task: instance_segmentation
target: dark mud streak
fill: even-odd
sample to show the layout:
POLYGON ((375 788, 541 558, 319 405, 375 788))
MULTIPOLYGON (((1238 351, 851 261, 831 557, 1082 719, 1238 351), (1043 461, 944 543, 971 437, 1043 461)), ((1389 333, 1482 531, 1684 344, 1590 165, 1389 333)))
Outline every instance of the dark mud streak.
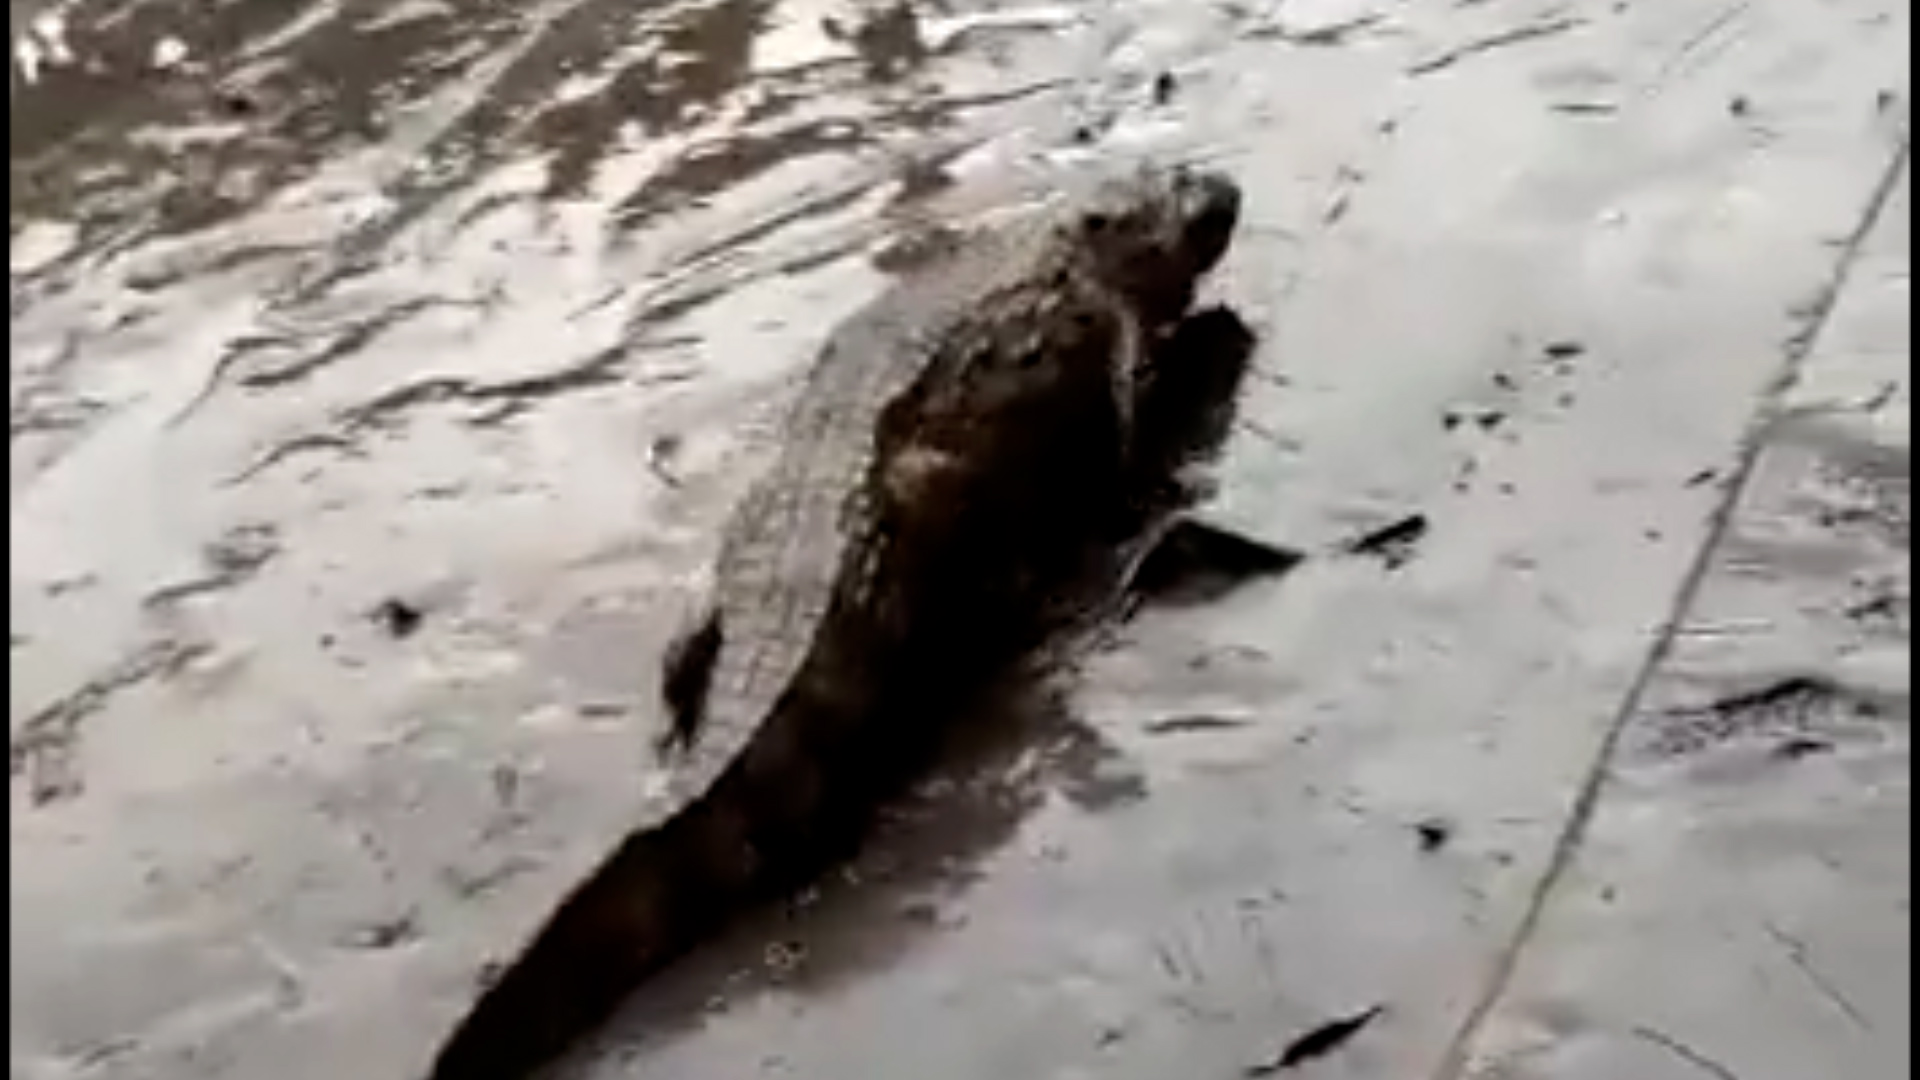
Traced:
POLYGON ((1708 46, 1725 31, 1734 26, 1749 13, 1752 6, 1751 0, 1740 0, 1729 4, 1709 20, 1669 55, 1651 81, 1647 90, 1648 94, 1658 93, 1666 88, 1681 70, 1706 51, 1708 46))
POLYGON ((1646 751, 1658 757, 1674 757, 1700 752, 1723 743, 1760 736, 1775 738, 1800 738, 1834 733, 1833 728, 1844 719, 1880 724, 1896 721, 1911 711, 1905 695, 1883 695, 1849 687, 1823 676, 1795 675, 1731 694, 1701 706, 1672 710, 1636 721, 1651 729, 1646 751))
POLYGON ((338 330, 324 329, 303 333, 249 335, 231 341, 213 368, 199 393, 176 413, 170 424, 178 425, 197 413, 231 379, 233 384, 249 390, 263 391, 298 383, 338 361, 358 356, 380 337, 423 312, 442 306, 467 306, 466 302, 440 297, 417 297, 392 305, 338 330), (327 338, 320 348, 282 363, 233 374, 250 357, 265 351, 295 348, 307 337, 327 338))
POLYGON ((257 263, 295 258, 305 253, 305 247, 287 244, 242 244, 230 249, 213 252, 197 260, 187 259, 177 264, 143 273, 130 273, 123 283, 130 289, 146 293, 158 293, 194 280, 202 280, 249 267, 257 263))
POLYGON ((277 530, 267 524, 237 527, 205 548, 204 557, 210 572, 200 577, 158 589, 145 598, 142 605, 150 610, 172 607, 193 597, 237 587, 253 577, 280 553, 280 544, 277 530))
POLYGON ((465 305, 458 301, 437 297, 419 297, 397 303, 333 333, 321 348, 284 364, 244 372, 234 380, 237 385, 252 390, 265 390, 300 382, 329 365, 362 352, 384 334, 416 316, 437 307, 465 305))
MULTIPOLYGON (((853 205, 870 193, 871 187, 866 184, 850 184, 799 200, 796 204, 746 224, 719 238, 695 248, 678 259, 668 272, 690 276, 715 267, 739 249, 796 223, 834 213, 853 205)), ((750 277, 730 279, 714 287, 731 289, 750 277)), ((668 300, 676 315, 690 309, 668 300)), ((647 321, 660 321, 665 317, 649 311, 647 321)))
MULTIPOLYGON (((865 124, 837 118, 803 124, 765 135, 738 134, 715 146, 701 148, 653 177, 618 204, 612 212, 619 228, 631 230, 666 212, 690 205, 776 166, 805 156, 853 151, 873 144, 873 134, 865 124)), ((831 207, 812 205, 773 217, 760 232, 768 232, 787 223, 824 212, 831 207)), ((729 240, 728 247, 744 240, 729 240)), ((866 192, 851 193, 856 198, 866 192)))
POLYGON ((573 393, 621 385, 654 385, 686 379, 690 373, 672 371, 637 377, 627 371, 632 351, 622 346, 597 351, 584 359, 554 371, 506 381, 486 382, 451 376, 427 378, 398 386, 334 414, 331 431, 304 433, 275 444, 224 481, 227 486, 243 483, 298 454, 322 450, 351 455, 361 449, 360 436, 384 429, 411 412, 424 406, 457 403, 486 407, 466 417, 469 424, 481 427, 497 426, 515 418, 539 402, 573 393))
POLYGON ((1408 74, 1415 76, 1422 76, 1439 72, 1478 55, 1563 34, 1585 25, 1585 20, 1575 17, 1559 17, 1519 26, 1459 45, 1417 62, 1409 67, 1408 74))
POLYGON ((1634 1036, 1661 1049, 1706 1075, 1722 1080, 1741 1080, 1740 1076, 1728 1067, 1691 1046, 1657 1029, 1642 1025, 1633 1029, 1634 1036))
POLYGON ((254 460, 236 471, 223 481, 222 486, 231 487, 243 484, 283 462, 302 453, 318 451, 330 451, 351 456, 360 450, 357 441, 347 436, 335 433, 319 432, 295 436, 273 445, 254 460))
MULTIPOLYGON (((334 414, 338 430, 348 436, 387 426, 397 417, 422 406, 455 402, 494 406, 492 411, 480 414, 473 422, 484 424, 499 423, 540 401, 571 393, 632 382, 625 369, 631 354, 621 347, 600 350, 571 365, 553 371, 505 381, 485 382, 459 377, 432 377, 401 385, 334 414)), ((675 381, 674 373, 666 373, 651 381, 675 381)))
POLYGON ((1781 946, 1789 960, 1813 988, 1863 1033, 1871 1033, 1874 1027, 1865 1012, 1846 995, 1835 983, 1811 958, 1811 951, 1806 942, 1770 921, 1764 921, 1763 925, 1768 934, 1781 946))
POLYGON ((28 388, 10 408, 9 439, 35 435, 49 436, 74 434, 86 428, 109 407, 107 402, 81 397, 62 397, 55 394, 37 394, 28 388))
MULTIPOLYGON (((699 271, 684 276, 699 283, 674 282, 639 299, 626 319, 622 336, 629 340, 644 339, 650 330, 672 324, 751 283, 777 276, 792 275, 848 257, 869 246, 863 237, 827 243, 773 262, 709 274, 699 271)), ((826 196, 820 201, 781 215, 779 224, 749 227, 749 233, 766 232, 823 211, 820 204, 857 201, 865 192, 846 192, 826 196)), ((654 338, 654 344, 689 344, 699 341, 694 336, 675 336, 665 339, 654 338)), ((702 257, 721 254, 726 250, 716 244, 710 249, 702 248, 702 257)), ((623 350, 630 346, 614 346, 623 350)))
POLYGON ((1454 1034, 1431 1080, 1462 1080, 1471 1062, 1471 1051, 1483 1025, 1509 989, 1521 956, 1538 931, 1549 899, 1570 868, 1585 837, 1612 765, 1659 672, 1674 652, 1681 631, 1714 566, 1717 552, 1733 530, 1735 513, 1756 472, 1768 432, 1836 308, 1839 295, 1860 262, 1868 237, 1883 217, 1911 164, 1911 142, 1903 138, 1885 165, 1831 267, 1819 304, 1810 311, 1805 330, 1787 342, 1775 377, 1762 396, 1738 448, 1732 471, 1692 560, 1676 590, 1667 615, 1605 731, 1546 866, 1531 893, 1526 907, 1494 964, 1483 987, 1454 1034))
POLYGON ((1911 633, 1911 597, 1904 579, 1892 576, 1866 583, 1865 590, 1868 595, 1847 605, 1840 614, 1866 634, 1884 637, 1907 638, 1911 633))
POLYGON ((212 650, 206 642, 159 641, 145 647, 28 717, 10 740, 10 775, 27 777, 31 804, 39 806, 78 795, 83 784, 77 761, 79 737, 83 723, 123 691, 151 680, 166 680, 212 650))

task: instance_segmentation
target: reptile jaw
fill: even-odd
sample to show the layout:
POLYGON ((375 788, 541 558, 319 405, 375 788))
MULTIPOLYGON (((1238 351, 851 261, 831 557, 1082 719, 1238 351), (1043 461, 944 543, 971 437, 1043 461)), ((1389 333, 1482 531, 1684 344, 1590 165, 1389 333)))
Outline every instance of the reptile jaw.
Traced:
POLYGON ((1182 249, 1191 260, 1195 276, 1210 270, 1226 252, 1239 218, 1241 202, 1241 191, 1230 178, 1218 172, 1194 172, 1182 169, 1176 176, 1175 183, 1180 201, 1182 228, 1182 249))

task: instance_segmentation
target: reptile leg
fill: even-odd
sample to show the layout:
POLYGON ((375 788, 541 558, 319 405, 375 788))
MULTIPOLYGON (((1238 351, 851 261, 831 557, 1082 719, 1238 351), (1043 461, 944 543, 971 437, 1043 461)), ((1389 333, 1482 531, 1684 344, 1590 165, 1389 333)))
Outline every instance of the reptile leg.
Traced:
POLYGON ((1245 536, 1240 533, 1184 516, 1169 522, 1145 548, 1124 577, 1129 611, 1147 603, 1186 605, 1216 600, 1243 584, 1256 579, 1283 576, 1305 559, 1302 553, 1245 536))
POLYGON ((717 610, 709 610, 697 625, 683 632, 670 643, 663 658, 662 695, 669 715, 669 727, 661 736, 657 749, 663 754, 688 750, 697 737, 704 718, 704 709, 713 671, 723 639, 720 617, 717 610))
POLYGON ((1170 476, 1187 463, 1216 454, 1230 432, 1239 389, 1249 368, 1255 340, 1252 330, 1230 309, 1218 306, 1193 313, 1152 346, 1137 384, 1135 409, 1136 423, 1137 471, 1146 476, 1170 476))
POLYGON ((1185 475, 1190 464, 1216 456, 1232 428, 1239 389, 1250 366, 1255 339, 1252 330, 1230 309, 1219 307, 1194 312, 1154 345, 1139 383, 1137 454, 1129 480, 1135 512, 1162 521, 1126 576, 1130 604, 1152 601, 1179 603, 1215 598, 1250 579, 1282 575, 1303 559, 1298 552, 1192 519, 1181 513, 1211 494, 1202 484, 1185 475))

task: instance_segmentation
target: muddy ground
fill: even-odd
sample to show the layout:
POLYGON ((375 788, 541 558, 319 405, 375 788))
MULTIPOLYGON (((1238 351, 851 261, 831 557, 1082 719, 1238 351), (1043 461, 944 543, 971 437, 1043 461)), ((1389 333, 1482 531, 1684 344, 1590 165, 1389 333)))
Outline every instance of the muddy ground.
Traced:
POLYGON ((795 373, 833 324, 924 248, 933 225, 984 221, 1142 157, 1207 160, 1246 186, 1245 227, 1217 282, 1262 337, 1211 515, 1312 554, 1284 580, 1131 623, 1047 716, 1012 717, 889 819, 861 862, 653 986, 564 1072, 580 1078, 1238 1078, 1327 1021, 1383 1010, 1298 1075, 1355 1080, 1891 1080, 1909 1073, 1908 6, 1895 0, 1275 0, 917 4, 909 19, 846 0, 15 1, 10 142, 11 1077, 412 1079, 476 985, 623 830, 654 781, 655 662, 795 373), (1382 550, 1345 554, 1347 540, 1418 517, 1382 550))

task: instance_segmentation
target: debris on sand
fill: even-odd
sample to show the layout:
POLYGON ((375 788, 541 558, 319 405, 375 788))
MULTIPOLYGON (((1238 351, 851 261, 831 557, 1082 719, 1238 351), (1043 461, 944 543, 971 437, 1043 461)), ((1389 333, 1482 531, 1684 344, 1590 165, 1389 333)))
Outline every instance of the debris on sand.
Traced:
POLYGON ((1415 825, 1414 829, 1421 851, 1425 853, 1434 853, 1446 846, 1451 840, 1454 830, 1452 823, 1444 819, 1435 817, 1423 820, 1415 825))
POLYGON ((1380 557, 1390 569, 1397 569, 1411 559, 1415 548, 1428 531, 1428 518, 1422 513, 1412 513, 1366 533, 1348 544, 1347 550, 1350 554, 1380 557))
POLYGON ((1144 725, 1143 731, 1151 735, 1164 735, 1234 730, 1246 727, 1249 722, 1245 719, 1222 716, 1200 714, 1172 717, 1151 721, 1144 725))
POLYGON ((1154 104, 1163 106, 1169 104, 1177 89, 1177 79, 1170 71, 1163 71, 1156 76, 1153 84, 1152 93, 1154 104))
POLYGON ((1376 1005, 1360 1013, 1333 1020, 1311 1030, 1295 1039, 1272 1061, 1246 1068, 1244 1075, 1251 1078, 1269 1076, 1292 1069, 1333 1052, 1357 1035, 1384 1011, 1384 1006, 1376 1005))
POLYGON ((233 89, 220 92, 215 99, 219 108, 228 115, 237 118, 251 117, 260 111, 260 104, 244 90, 233 89))
POLYGON ((188 45, 178 37, 164 36, 154 44, 150 57, 150 64, 155 71, 164 72, 171 71, 178 68, 186 62, 190 54, 188 45))
POLYGON ((673 467, 682 447, 682 439, 678 434, 669 433, 658 436, 649 445, 646 458, 649 471, 667 487, 676 489, 682 486, 682 480, 674 471, 673 467))
POLYGON ((1779 760, 1798 760, 1808 757, 1829 753, 1834 750, 1834 744, 1828 740, 1805 736, 1799 736, 1786 739, 1776 745, 1771 754, 1779 760))
POLYGON ((376 605, 371 614, 372 619, 393 639, 404 639, 416 632, 424 618, 424 612, 418 607, 398 598, 388 598, 376 605))

